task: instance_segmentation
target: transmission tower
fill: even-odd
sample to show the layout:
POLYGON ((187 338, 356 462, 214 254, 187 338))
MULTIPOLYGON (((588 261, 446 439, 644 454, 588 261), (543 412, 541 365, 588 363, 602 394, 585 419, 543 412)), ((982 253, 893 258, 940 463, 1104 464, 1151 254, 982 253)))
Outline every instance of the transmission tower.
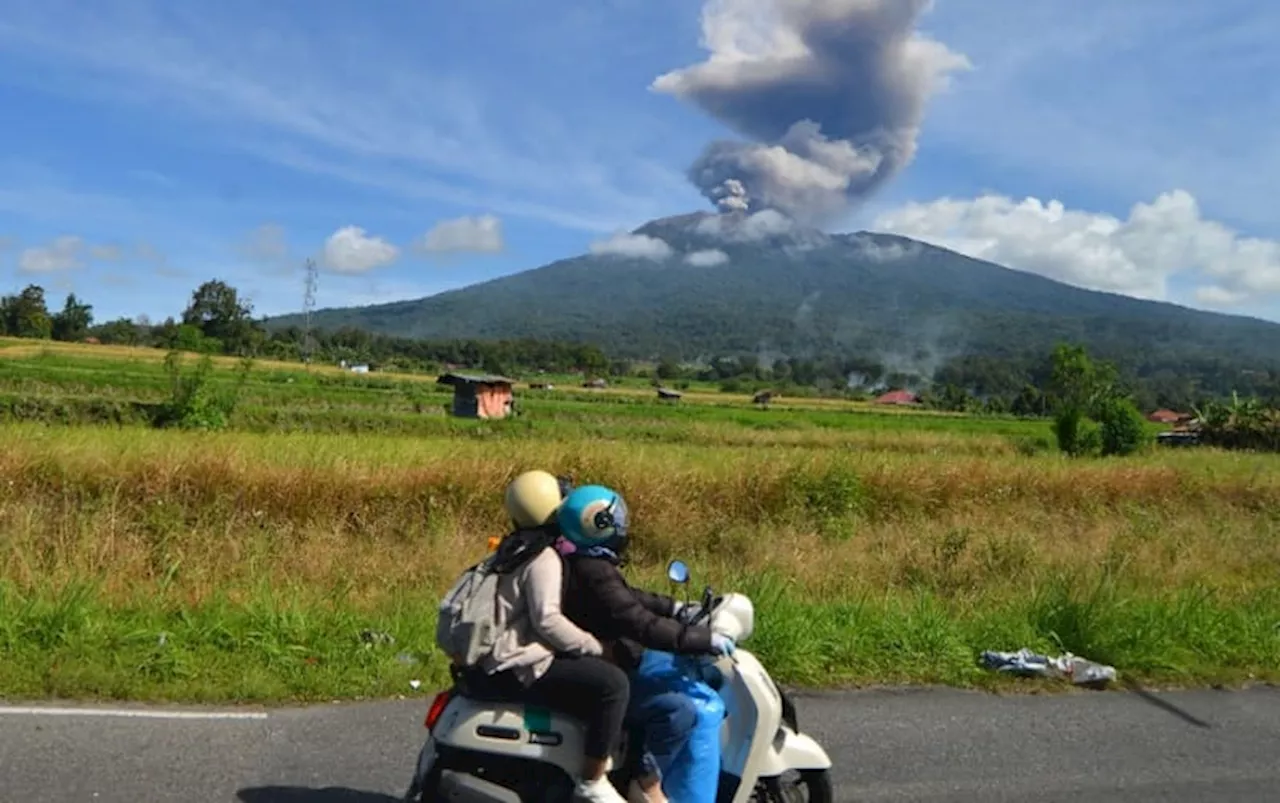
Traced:
POLYGON ((316 302, 316 293, 318 285, 318 269, 314 259, 307 259, 305 265, 303 310, 305 319, 303 341, 301 345, 301 355, 304 363, 310 363, 316 344, 312 332, 312 315, 316 302))

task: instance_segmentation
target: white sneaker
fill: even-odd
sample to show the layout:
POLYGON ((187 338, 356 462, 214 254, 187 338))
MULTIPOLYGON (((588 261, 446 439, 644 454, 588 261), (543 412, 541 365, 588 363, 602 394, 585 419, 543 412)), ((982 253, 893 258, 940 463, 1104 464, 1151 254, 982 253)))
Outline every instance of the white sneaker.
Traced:
POLYGON ((605 775, 598 780, 582 780, 578 782, 575 791, 575 798, 590 803, 627 803, 626 799, 622 797, 605 775))

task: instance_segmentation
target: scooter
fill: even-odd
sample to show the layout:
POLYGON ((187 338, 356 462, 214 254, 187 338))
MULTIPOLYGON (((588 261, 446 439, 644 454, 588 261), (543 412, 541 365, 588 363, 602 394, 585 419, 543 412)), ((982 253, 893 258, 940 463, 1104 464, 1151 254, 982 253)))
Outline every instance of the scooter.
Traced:
MULTIPOLYGON (((570 803, 582 760, 583 731, 579 721, 559 712, 510 700, 483 699, 466 688, 460 674, 454 673, 454 686, 435 695, 424 721, 427 732, 404 803, 534 803, 570 803)), ((740 646, 731 655, 717 658, 681 656, 679 665, 713 687, 724 701, 725 719, 721 729, 720 777, 716 797, 717 803, 833 803, 832 762, 821 746, 810 736, 800 732, 795 705, 788 695, 777 687, 760 661, 740 646)), ((711 628, 741 645, 754 631, 754 606, 749 598, 736 592, 717 597, 708 585, 695 621, 708 616, 711 628)), ((610 779, 625 794, 637 763, 638 746, 624 742, 614 758, 610 779)), ((668 566, 668 578, 681 585, 689 583, 689 568, 678 559, 668 566)))

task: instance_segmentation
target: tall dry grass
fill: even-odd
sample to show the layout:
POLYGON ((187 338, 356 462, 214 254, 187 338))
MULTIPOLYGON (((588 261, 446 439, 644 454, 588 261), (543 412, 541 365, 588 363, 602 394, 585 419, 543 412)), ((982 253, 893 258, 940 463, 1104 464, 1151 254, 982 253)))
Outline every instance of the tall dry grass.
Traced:
MULTIPOLYGON (((319 616, 330 636, 359 619, 401 622, 421 660, 429 660, 433 602, 460 568, 482 555, 487 536, 502 533, 501 488, 518 471, 537 466, 614 486, 626 495, 634 514, 634 576, 652 586, 667 559, 681 556, 717 586, 749 588, 761 604, 761 643, 784 676, 808 682, 894 678, 954 680, 966 674, 966 650, 1021 647, 995 640, 1064 641, 1139 662, 1142 672, 1202 675, 1253 673, 1280 657, 1280 639, 1265 637, 1265 619, 1280 623, 1280 472, 1274 459, 1209 453, 1167 453, 1129 461, 1080 462, 1005 454, 950 456, 927 450, 835 450, 618 444, 587 441, 477 441, 175 433, 10 426, 0 428, 0 588, 0 611, 19 621, 42 614, 25 634, 64 626, 66 595, 84 594, 77 639, 114 615, 149 622, 238 616, 236 606, 263 610, 273 627, 293 616, 319 616), (1146 609, 1148 632, 1169 645, 1147 656, 1118 611, 1146 609), (1166 620, 1191 604, 1188 619, 1225 629, 1205 646, 1166 620), (920 627, 926 652, 891 663, 920 627), (1106 588, 1106 612, 1095 595, 1106 588)), ((138 693, 105 668, 92 683, 27 674, 22 687, 138 693)), ((290 664, 317 694, 351 693, 354 676, 339 673, 323 683, 290 664)), ((204 694, 259 694, 228 663, 229 676, 204 694)), ((213 650, 220 624, 207 624, 192 636, 192 650, 213 650)), ((13 624, 0 645, 31 658, 13 624)), ((72 641, 54 639, 41 655, 53 664, 72 641)), ((197 671, 158 686, 191 691, 197 671)), ((266 696, 301 693, 297 682, 284 691, 263 681, 266 696)), ((248 635, 233 650, 261 657, 248 635)), ((380 663, 383 680, 403 673, 380 663)))
POLYGON ((1025 569, 1091 566, 1117 550, 1157 577, 1255 577, 1280 568, 1280 472, 1268 458, 1171 454, 1139 461, 1080 463, 1048 457, 952 457, 932 452, 874 450, 834 453, 776 447, 761 455, 746 448, 690 448, 561 442, 540 443, 194 434, 15 427, 5 429, 0 464, 0 525, 8 535, 2 577, 21 586, 93 578, 115 591, 131 591, 181 563, 182 587, 194 594, 265 576, 282 582, 369 579, 373 586, 442 581, 481 550, 488 535, 502 533, 500 488, 520 470, 540 466, 620 488, 635 511, 635 550, 643 565, 677 554, 749 569, 784 566, 798 580, 816 584, 853 570, 868 583, 890 587, 924 559, 940 540, 962 541, 970 558, 985 543, 1025 553, 1025 569))

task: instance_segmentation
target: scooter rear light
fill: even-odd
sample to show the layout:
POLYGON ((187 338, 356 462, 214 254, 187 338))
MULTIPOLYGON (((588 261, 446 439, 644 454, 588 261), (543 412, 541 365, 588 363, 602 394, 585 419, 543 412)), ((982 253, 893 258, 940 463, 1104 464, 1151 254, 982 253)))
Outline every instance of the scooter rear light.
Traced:
POLYGON ((448 691, 443 691, 436 695, 427 713, 424 723, 425 728, 429 731, 431 731, 451 699, 451 693, 448 691))

